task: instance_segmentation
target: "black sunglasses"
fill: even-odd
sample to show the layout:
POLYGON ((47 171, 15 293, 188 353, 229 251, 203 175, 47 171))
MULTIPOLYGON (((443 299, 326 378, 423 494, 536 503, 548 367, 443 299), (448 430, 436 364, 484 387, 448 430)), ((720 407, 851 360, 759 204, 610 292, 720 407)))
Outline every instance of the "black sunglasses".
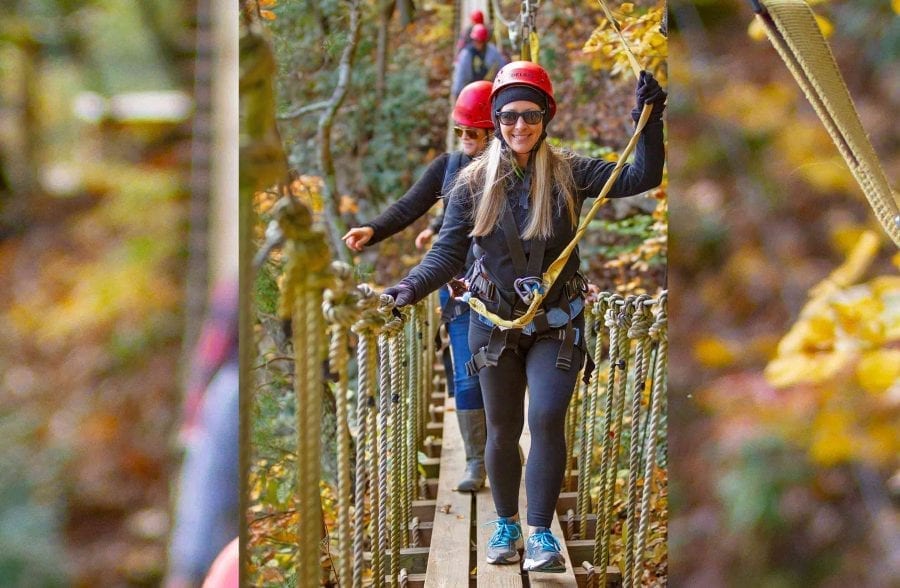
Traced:
POLYGON ((480 138, 480 129, 461 128, 463 127, 454 126, 454 132, 457 137, 461 137, 465 136, 466 138, 475 139, 480 138))
POLYGON ((496 111, 496 115, 500 123, 505 126, 514 125, 519 117, 523 118, 526 123, 530 125, 538 124, 542 119, 545 112, 544 110, 529 110, 522 112, 518 112, 509 110, 511 111, 496 111))

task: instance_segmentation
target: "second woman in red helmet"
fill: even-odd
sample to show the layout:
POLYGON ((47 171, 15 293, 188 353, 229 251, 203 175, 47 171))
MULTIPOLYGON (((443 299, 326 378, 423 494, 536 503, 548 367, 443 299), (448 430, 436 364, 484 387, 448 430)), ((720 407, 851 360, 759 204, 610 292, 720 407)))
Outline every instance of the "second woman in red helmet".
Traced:
MULTIPOLYGON (((350 230, 343 238, 351 249, 359 251, 366 245, 373 245, 405 228, 422 216, 443 197, 449 193, 449 187, 458 173, 485 149, 493 128, 490 109, 491 82, 481 81, 467 85, 456 100, 452 115, 461 150, 442 155, 434 160, 418 182, 397 202, 375 219, 364 225, 350 230)), ((467 466, 464 474, 457 484, 457 490, 465 492, 478 491, 483 486, 485 478, 484 456, 486 435, 484 406, 478 377, 466 373, 465 364, 471 355, 468 349, 469 306, 451 298, 448 288, 441 288, 442 322, 446 325, 450 340, 450 361, 445 361, 449 387, 455 396, 456 411, 465 449, 467 466)), ((422 248, 441 227, 440 216, 416 238, 416 246, 422 248)))
MULTIPOLYGON (((544 138, 557 109, 549 74, 536 63, 518 61, 499 70, 490 95, 496 137, 485 153, 459 173, 447 206, 443 228, 432 250, 399 284, 386 290, 400 306, 416 302, 448 280, 464 265, 470 246, 476 258, 467 276, 469 295, 479 298, 489 310, 507 320, 523 315, 543 273, 573 238, 583 202, 599 193, 616 165, 611 161, 584 157, 549 146, 544 138)), ((523 570, 564 571, 565 563, 559 542, 549 530, 563 478, 566 458, 564 426, 566 411, 582 366, 590 360, 584 345, 584 281, 578 272, 580 259, 575 249, 532 322, 521 329, 501 329, 479 315, 471 312, 469 335, 470 373, 478 373, 484 399, 488 434, 486 465, 498 518, 497 527, 487 547, 487 564, 505 564, 519 561, 524 538, 518 515, 518 496, 522 469, 517 445, 523 428, 525 388, 529 390, 528 422, 532 437, 525 477, 529 530, 523 570)), ((613 198, 639 194, 660 184, 664 160, 662 117, 666 95, 651 74, 642 71, 636 93, 635 121, 645 103, 654 107, 637 145, 633 162, 625 165, 608 195, 613 198)))

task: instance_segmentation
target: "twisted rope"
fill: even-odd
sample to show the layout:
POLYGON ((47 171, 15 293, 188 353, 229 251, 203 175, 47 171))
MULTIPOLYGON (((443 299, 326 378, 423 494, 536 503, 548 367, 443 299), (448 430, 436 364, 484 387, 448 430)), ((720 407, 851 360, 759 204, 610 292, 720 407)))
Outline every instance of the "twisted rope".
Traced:
POLYGON ((627 494, 627 512, 626 519, 627 529, 624 560, 623 585, 630 586, 634 564, 634 543, 638 472, 640 468, 640 440, 639 429, 641 405, 646 384, 645 358, 650 356, 646 353, 649 342, 649 331, 651 323, 651 317, 644 301, 650 297, 641 295, 635 299, 631 325, 628 331, 628 338, 637 340, 634 362, 635 366, 631 408, 631 429, 629 443, 629 480, 627 494))
MULTIPOLYGON (((656 317, 650 329, 649 336, 658 343, 657 355, 654 365, 649 412, 645 445, 645 459, 641 497, 640 519, 637 534, 636 560, 635 565, 637 571, 641 569, 644 555, 650 515, 649 507, 656 445, 656 429, 660 410, 661 398, 666 389, 668 344, 667 335, 667 293, 663 292, 658 300, 656 317)), ((640 586, 640 575, 636 574, 634 580, 633 586, 640 586)))
POLYGON ((378 523, 377 532, 379 557, 375 561, 375 586, 383 586, 385 573, 383 557, 387 551, 389 543, 388 508, 388 419, 390 398, 391 378, 389 351, 389 337, 386 325, 379 335, 380 373, 378 435, 378 523))
POLYGON ((403 380, 400 363, 401 359, 401 332, 392 333, 389 337, 391 386, 391 412, 389 416, 390 429, 389 454, 391 474, 389 480, 389 484, 391 516, 391 530, 390 537, 391 559, 390 571, 391 579, 391 586, 395 586, 397 575, 399 571, 399 553, 400 545, 402 509, 402 487, 404 479, 403 452, 401 433, 401 421, 403 380))
POLYGON ((614 489, 618 438, 619 427, 614 425, 616 419, 616 393, 617 369, 624 375, 627 365, 624 359, 620 359, 621 345, 621 335, 624 327, 625 311, 620 309, 624 302, 620 296, 612 295, 609 299, 604 323, 610 334, 610 346, 608 376, 606 390, 603 446, 601 464, 601 482, 597 528, 594 547, 593 562, 599 562, 600 570, 605 570, 609 561, 609 545, 612 507, 614 502, 614 489))
POLYGON ((351 556, 352 538, 350 532, 350 443, 348 383, 349 379, 349 332, 359 314, 359 307, 352 295, 359 292, 352 287, 352 271, 349 265, 341 262, 334 262, 331 267, 336 279, 336 288, 326 290, 323 297, 322 312, 327 321, 331 323, 330 328, 329 365, 332 373, 336 373, 338 378, 335 394, 336 403, 337 471, 337 501, 338 577, 348 579, 352 577, 351 556))

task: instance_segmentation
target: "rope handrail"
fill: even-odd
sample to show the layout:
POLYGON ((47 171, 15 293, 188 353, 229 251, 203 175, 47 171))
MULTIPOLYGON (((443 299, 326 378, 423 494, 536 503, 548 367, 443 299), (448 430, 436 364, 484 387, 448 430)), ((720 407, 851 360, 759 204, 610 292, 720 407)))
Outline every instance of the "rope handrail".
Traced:
MULTIPOLYGON (((323 341, 330 340, 327 356, 331 373, 336 374, 338 476, 337 483, 337 548, 336 575, 355 587, 364 585, 371 569, 373 586, 400 586, 410 571, 401 567, 401 549, 410 546, 411 501, 421 496, 422 477, 417 469, 417 454, 425 442, 416 416, 423 413, 432 390, 425 366, 432 363, 434 349, 426 345, 437 308, 431 297, 410 308, 394 311, 391 301, 366 284, 354 284, 352 268, 337 261, 328 268, 329 277, 299 279, 295 269, 306 266, 306 250, 287 240, 287 274, 282 295, 293 297, 295 360, 299 456, 306 456, 298 466, 298 498, 305 496, 303 505, 317 504, 320 472, 319 443, 313 436, 321 436, 321 403, 315 404, 316 391, 323 385, 320 361, 325 358, 323 341), (357 397, 352 399, 348 366, 352 338, 356 337, 357 397), (351 456, 356 453, 355 482, 350 484, 351 456), (365 565, 365 549, 372 549, 370 566, 365 565)), ((628 462, 629 482, 623 491, 627 509, 627 546, 623 557, 626 585, 639 585, 649 519, 650 477, 656 462, 657 428, 665 382, 665 292, 657 298, 602 293, 586 312, 597 317, 593 331, 596 351, 602 350, 608 332, 609 374, 606 387, 600 475, 601 479, 593 561, 601 571, 608 565, 615 506, 622 502, 616 496, 616 476, 621 458, 628 462), (652 379, 649 407, 644 407, 642 381, 652 379), (630 444, 623 443, 622 427, 631 427, 630 444), (638 432, 641 413, 647 416, 644 434, 638 432), (627 375, 629 364, 634 365, 634 389, 627 375)), ((571 406, 579 449, 578 490, 588 500, 578 505, 579 537, 587 539, 586 514, 593 509, 590 498, 592 470, 590 456, 602 377, 597 371, 581 395, 581 407, 571 406)), ((301 516, 301 532, 316 535, 321 532, 319 517, 301 516)), ((318 550, 302 549, 312 554, 297 564, 300 570, 318 560, 318 550)), ((298 512, 320 512, 304 505, 298 512)), ((303 236, 286 230, 293 237, 303 236)))

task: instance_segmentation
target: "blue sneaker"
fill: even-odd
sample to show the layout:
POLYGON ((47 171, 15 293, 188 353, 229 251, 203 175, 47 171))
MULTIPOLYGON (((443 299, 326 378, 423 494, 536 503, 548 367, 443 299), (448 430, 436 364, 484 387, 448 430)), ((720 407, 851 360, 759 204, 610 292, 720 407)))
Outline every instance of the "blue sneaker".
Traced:
POLYGON ((535 532, 529 536, 526 545, 526 555, 522 571, 535 571, 556 573, 565 571, 565 560, 559 543, 548 528, 540 527, 535 532))
POLYGON ((490 564, 505 564, 516 563, 521 559, 518 550, 523 548, 523 537, 520 523, 504 517, 500 518, 487 524, 496 524, 497 528, 487 544, 486 561, 490 564))

